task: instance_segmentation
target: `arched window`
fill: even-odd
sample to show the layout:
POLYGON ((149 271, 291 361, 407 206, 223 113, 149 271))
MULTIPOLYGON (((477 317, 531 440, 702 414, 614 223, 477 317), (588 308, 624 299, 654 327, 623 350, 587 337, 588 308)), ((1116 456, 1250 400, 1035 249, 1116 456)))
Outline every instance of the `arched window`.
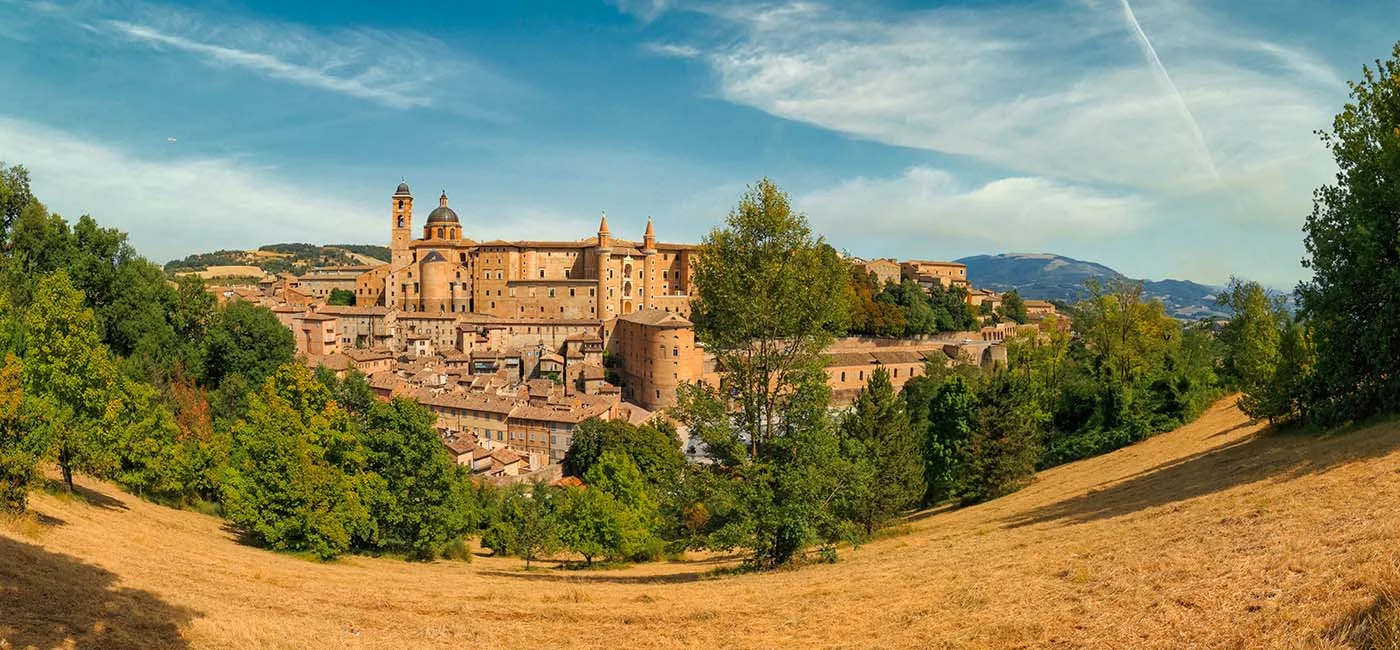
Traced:
POLYGON ((398 209, 402 210, 404 207, 404 202, 402 199, 398 200, 398 209))

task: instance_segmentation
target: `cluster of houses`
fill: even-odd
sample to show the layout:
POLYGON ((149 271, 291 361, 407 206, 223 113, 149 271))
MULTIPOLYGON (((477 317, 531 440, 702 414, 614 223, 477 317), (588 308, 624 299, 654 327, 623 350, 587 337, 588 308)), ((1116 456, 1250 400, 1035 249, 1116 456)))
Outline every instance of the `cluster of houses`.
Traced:
MULTIPOLYGON (((484 476, 504 480, 557 471, 577 427, 588 418, 621 419, 641 423, 675 405, 677 387, 687 383, 720 381, 715 361, 696 341, 693 326, 678 310, 639 308, 608 320, 512 317, 467 312, 413 311, 377 306, 338 306, 327 303, 337 283, 362 274, 362 269, 318 269, 302 277, 286 274, 262 279, 255 287, 210 287, 221 300, 244 300, 268 307, 294 335, 298 352, 307 363, 340 374, 362 372, 379 398, 407 397, 431 409, 447 450, 459 463, 484 476)), ((897 388, 934 365, 1005 363, 1004 339, 1019 333, 1016 323, 987 324, 979 330, 912 339, 847 338, 836 341, 825 355, 827 378, 838 406, 850 403, 877 368, 885 368, 897 388)), ((929 261, 855 260, 883 281, 910 278, 924 286, 963 287, 974 306, 1002 300, 998 293, 970 287, 963 264, 929 261)), ((1037 321, 1054 312, 1054 305, 1027 300, 1028 313, 1037 321)))

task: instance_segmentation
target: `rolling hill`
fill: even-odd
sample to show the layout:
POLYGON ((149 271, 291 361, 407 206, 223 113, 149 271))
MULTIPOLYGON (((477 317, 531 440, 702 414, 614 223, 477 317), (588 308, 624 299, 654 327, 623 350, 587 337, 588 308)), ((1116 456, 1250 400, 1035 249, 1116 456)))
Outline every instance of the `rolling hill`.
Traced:
POLYGON ((1107 455, 1045 471, 1019 493, 977 506, 911 516, 905 532, 841 552, 841 562, 762 574, 716 575, 732 558, 708 557, 600 571, 522 570, 522 561, 481 556, 470 562, 409 563, 385 558, 353 557, 322 564, 245 546, 219 518, 152 505, 102 482, 81 480, 81 497, 35 495, 36 517, 0 523, 0 647, 153 648, 643 648, 1137 648, 1381 648, 1400 631, 1400 580, 1395 543, 1400 532, 1400 423, 1384 422, 1329 436, 1269 433, 1225 401, 1188 426, 1107 455))
POLYGON ((210 267, 231 266, 259 267, 264 273, 277 274, 288 272, 299 274, 316 267, 331 266, 350 266, 388 262, 389 250, 383 246, 350 244, 322 245, 299 243, 282 243, 262 246, 254 250, 225 250, 193 254, 181 259, 167 262, 164 267, 167 272, 202 271, 210 267))
MULTIPOLYGON (((1124 276, 1115 270, 1103 265, 1051 254, 1000 254, 965 257, 956 261, 967 265, 969 281, 976 287, 983 287, 998 291, 1016 289, 1026 298, 1074 303, 1083 295, 1085 281, 1091 279, 1105 279, 1124 276)), ((1170 314, 1180 319, 1191 320, 1215 316, 1228 317, 1229 313, 1214 303, 1221 288, 1188 281, 1167 279, 1158 281, 1143 281, 1147 297, 1161 299, 1170 314)))

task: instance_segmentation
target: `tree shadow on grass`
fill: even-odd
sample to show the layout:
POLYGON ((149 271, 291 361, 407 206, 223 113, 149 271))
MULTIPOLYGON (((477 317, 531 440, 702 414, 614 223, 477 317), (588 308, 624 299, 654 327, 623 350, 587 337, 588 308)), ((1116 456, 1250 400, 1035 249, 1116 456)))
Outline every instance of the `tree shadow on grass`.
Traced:
POLYGON ((510 578, 530 581, 581 584, 677 584, 698 581, 707 577, 711 571, 696 571, 670 574, 638 576, 575 571, 564 573, 555 572, 525 571, 484 570, 481 575, 510 578))
POLYGON ((1400 427, 1364 424, 1325 434, 1302 430, 1266 430, 1251 437, 1229 442, 1190 456, 1164 463, 1102 488, 1095 488, 1084 494, 1021 513, 1003 520, 1010 528, 1061 520, 1071 523, 1082 523, 1125 515, 1151 508, 1179 502, 1263 480, 1284 480, 1323 472, 1354 461, 1381 457, 1400 448, 1400 427))
MULTIPOLYGON (((88 487, 81 485, 75 484, 72 495, 90 505, 107 510, 113 510, 122 511, 129 510, 128 506, 120 500, 88 487)), ((60 480, 48 479, 45 488, 46 493, 57 495, 68 493, 67 486, 60 480)))
POLYGON ((116 586, 118 575, 67 555, 50 552, 38 546, 0 536, 0 647, 27 648, 69 647, 78 649, 127 650, 189 647, 179 631, 199 615, 185 608, 172 605, 149 592, 116 586))

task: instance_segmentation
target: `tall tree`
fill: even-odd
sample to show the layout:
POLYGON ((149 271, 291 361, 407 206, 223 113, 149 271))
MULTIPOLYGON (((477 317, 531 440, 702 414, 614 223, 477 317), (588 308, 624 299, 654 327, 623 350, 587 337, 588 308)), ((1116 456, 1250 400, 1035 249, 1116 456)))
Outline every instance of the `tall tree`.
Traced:
POLYGON ((332 399, 329 391, 313 378, 310 370, 290 362, 268 378, 261 393, 252 396, 247 417, 234 427, 235 447, 221 492, 227 517, 260 543, 276 550, 308 551, 326 560, 349 550, 355 540, 375 540, 377 533, 363 497, 378 498, 384 489, 382 480, 362 474, 367 455, 352 429, 349 416, 332 399))
POLYGON ((921 385, 930 384, 938 380, 919 378, 906 384, 906 398, 914 409, 921 401, 926 415, 918 420, 924 424, 922 453, 925 488, 923 499, 925 505, 935 505, 959 495, 966 479, 969 448, 977 409, 977 396, 971 383, 962 375, 951 374, 938 383, 921 390, 921 385))
POLYGON ((240 375, 256 386, 280 366, 290 361, 295 351, 295 341, 290 331, 279 322, 270 310, 242 301, 232 301, 215 312, 207 328, 198 355, 198 366, 202 385, 209 388, 218 388, 229 376, 240 375))
POLYGON ((1400 195, 1393 190, 1400 179, 1400 89, 1400 43, 1395 44, 1389 59, 1363 68, 1361 81, 1349 83, 1351 100, 1335 118, 1330 132, 1320 134, 1339 168, 1334 182, 1315 191, 1313 209, 1304 227, 1307 256, 1303 262, 1314 275, 1299 285, 1297 293, 1302 311, 1312 325, 1317 354, 1316 379, 1325 398, 1312 413, 1324 422, 1341 422, 1400 407, 1400 323, 1400 239, 1400 195))
POLYGON ((709 520, 716 530, 711 538, 722 548, 749 548, 753 565, 768 567, 784 564, 813 541, 829 541, 848 532, 829 505, 847 485, 844 462, 827 408, 831 399, 820 355, 836 333, 845 329, 852 300, 847 267, 833 248, 811 232, 805 217, 792 211, 788 196, 766 178, 746 192, 722 228, 712 231, 702 245, 694 276, 697 289, 692 305, 698 336, 715 355, 722 370, 722 390, 693 386, 683 387, 679 414, 719 460, 724 479, 711 484, 725 494, 710 501, 717 506, 709 520))
POLYGON ((0 161, 0 250, 8 250, 9 235, 12 226, 33 199, 27 169, 20 165, 7 166, 4 161, 0 161))
POLYGON ((1025 324, 1028 320, 1028 315, 1024 301, 1017 290, 1013 289, 1004 294, 1002 298, 1001 313, 1006 319, 1011 320, 1019 324, 1025 324))
POLYGON ((1041 408, 1042 401, 1036 394, 1037 388, 1026 376, 996 370, 980 387, 978 403, 965 453, 966 464, 965 476, 958 494, 963 503, 977 503, 1002 496, 1023 487, 1032 476, 1042 449, 1042 436, 1050 415, 1041 408))
POLYGON ((562 496, 561 491, 540 482, 530 485, 517 484, 508 488, 501 502, 498 519, 482 537, 483 545, 502 555, 513 555, 526 560, 526 569, 530 569, 534 561, 557 552, 563 545, 563 527, 561 521, 562 496))
POLYGON ((456 484, 469 480, 448 456, 434 427, 435 416, 419 403, 397 398, 391 402, 374 402, 364 415, 361 436, 367 452, 366 470, 382 477, 385 488, 378 498, 370 502, 370 514, 375 522, 377 548, 406 552, 418 559, 433 559, 450 542, 458 538, 476 525, 475 503, 469 497, 470 493, 456 484))
POLYGON ((1240 408, 1252 418, 1271 417, 1271 410, 1267 394, 1269 386, 1273 381, 1279 363, 1281 335, 1290 320, 1280 297, 1273 297, 1258 283, 1231 278, 1230 283, 1216 301, 1233 311, 1231 320, 1220 330, 1219 338, 1225 348, 1224 369, 1244 394, 1239 401, 1240 408))
POLYGON ((592 418, 584 421, 576 428, 562 463, 564 474, 583 478, 608 452, 626 456, 640 471, 650 485, 656 487, 670 485, 675 482, 684 464, 679 442, 672 431, 664 431, 655 423, 648 423, 638 426, 622 420, 603 420, 592 418))
POLYGON ((739 408, 736 419, 756 457, 779 435, 784 423, 784 412, 802 393, 799 379, 820 363, 820 354, 838 332, 844 331, 849 319, 850 294, 847 267, 823 238, 813 235, 804 215, 792 211, 789 196, 767 177, 751 187, 728 217, 725 227, 713 230, 705 239, 693 275, 697 290, 691 307, 698 338, 715 354, 728 388, 734 391, 739 408))
POLYGON ((21 360, 12 353, 8 353, 0 366, 0 510, 15 513, 25 511, 28 489, 39 477, 38 464, 44 448, 43 442, 38 435, 34 414, 29 412, 30 403, 26 402, 21 379, 23 369, 21 360))
POLYGON ((888 372, 882 366, 874 371, 842 422, 842 434, 858 444, 865 458, 871 464, 873 480, 866 498, 857 510, 855 519, 870 533, 886 524, 900 514, 918 504, 925 490, 920 439, 912 430, 904 402, 895 392, 888 372))
POLYGON ((107 348, 100 342, 92 310, 84 306, 83 294, 74 287, 65 271, 58 271, 40 281, 33 301, 26 313, 27 337, 27 356, 25 360, 25 388, 37 397, 47 401, 52 408, 49 423, 52 453, 61 468, 64 480, 70 491, 73 487, 72 475, 75 469, 100 475, 111 465, 112 458, 105 440, 107 433, 101 422, 110 405, 115 374, 107 348))

